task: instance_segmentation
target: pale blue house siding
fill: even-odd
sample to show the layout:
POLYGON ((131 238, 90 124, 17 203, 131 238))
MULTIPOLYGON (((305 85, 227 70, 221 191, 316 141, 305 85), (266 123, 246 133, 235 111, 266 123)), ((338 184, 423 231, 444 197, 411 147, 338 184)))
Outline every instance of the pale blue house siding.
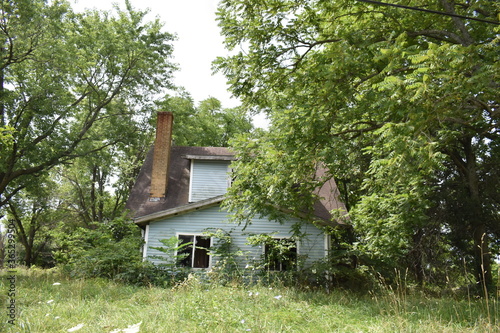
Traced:
POLYGON ((225 194, 229 185, 228 178, 229 180, 228 174, 230 161, 212 160, 192 160, 191 168, 190 189, 190 193, 189 202, 196 202, 225 194))
MULTIPOLYGON (((167 261, 167 256, 161 252, 150 248, 155 247, 163 246, 160 240, 170 238, 179 234, 196 234, 201 235, 208 228, 220 228, 227 231, 232 231, 231 234, 234 246, 245 253, 241 258, 240 266, 244 267, 252 264, 254 260, 259 260, 263 252, 262 247, 256 246, 246 245, 247 237, 252 234, 267 234, 276 233, 274 237, 291 237, 291 226, 300 220, 292 218, 288 221, 282 224, 264 219, 257 218, 242 232, 243 226, 239 226, 235 224, 228 223, 226 212, 220 210, 219 205, 207 208, 198 210, 156 221, 150 223, 146 232, 146 257, 162 255, 167 261)), ((302 223, 302 230, 307 235, 298 245, 298 252, 300 256, 306 256, 305 264, 309 265, 313 262, 322 258, 325 256, 325 236, 319 229, 308 223, 302 223)), ((214 265, 217 259, 211 257, 211 265, 214 265)), ((152 260, 158 262, 158 260, 152 260)))

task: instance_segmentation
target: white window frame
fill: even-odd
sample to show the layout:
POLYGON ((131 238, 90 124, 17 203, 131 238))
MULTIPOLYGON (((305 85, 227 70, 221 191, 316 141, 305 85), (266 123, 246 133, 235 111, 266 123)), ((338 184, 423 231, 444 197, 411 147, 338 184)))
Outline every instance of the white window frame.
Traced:
POLYGON ((193 191, 193 175, 194 165, 194 161, 192 158, 190 161, 189 179, 189 188, 188 201, 189 203, 193 202, 192 197, 193 191))
POLYGON ((233 168, 231 167, 231 163, 229 163, 227 169, 227 190, 232 186, 233 178, 233 168))
POLYGON ((324 236, 324 257, 327 258, 331 250, 331 235, 325 233, 324 236))
MULTIPOLYGON (((199 270, 210 269, 212 266, 212 255, 208 254, 209 260, 208 267, 204 268, 198 267, 193 267, 195 258, 195 253, 196 237, 199 237, 210 238, 210 245, 208 246, 212 247, 213 245, 213 237, 208 236, 202 233, 182 232, 178 232, 177 231, 176 236, 179 242, 179 236, 193 236, 194 238, 194 243, 192 247, 191 259, 191 263, 189 267, 186 267, 195 270, 199 270)), ((177 256, 179 251, 175 250, 175 256, 177 256)))
POLYGON ((143 231, 142 229, 143 237, 144 241, 142 251, 143 260, 146 260, 147 258, 147 251, 149 243, 149 230, 150 226, 148 223, 143 231))

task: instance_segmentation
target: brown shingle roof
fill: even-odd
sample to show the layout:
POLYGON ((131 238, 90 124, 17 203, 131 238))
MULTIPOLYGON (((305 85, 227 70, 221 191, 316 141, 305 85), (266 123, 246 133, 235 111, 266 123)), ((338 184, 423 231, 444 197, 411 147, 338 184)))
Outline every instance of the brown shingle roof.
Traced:
POLYGON ((149 151, 132 190, 125 208, 131 211, 134 218, 159 212, 165 210, 182 206, 188 204, 189 188, 190 161, 185 155, 210 156, 233 156, 234 154, 230 152, 228 148, 220 147, 194 147, 174 146, 171 150, 168 187, 166 197, 162 198, 157 201, 149 201, 151 178, 151 173, 153 161, 153 148, 149 151))
MULTIPOLYGON (((161 212, 188 205, 190 168, 190 158, 211 157, 230 157, 234 155, 228 148, 220 147, 190 147, 174 146, 171 150, 168 187, 166 197, 153 202, 149 200, 151 180, 151 175, 153 155, 153 149, 150 150, 140 171, 134 186, 127 201, 126 208, 130 210, 134 218, 145 217, 150 215, 152 217, 161 215, 161 212)), ((314 215, 328 223, 331 218, 330 211, 337 209, 346 211, 345 206, 339 199, 339 193, 334 179, 328 179, 318 191, 318 195, 322 198, 314 205, 314 215)), ((320 168, 317 172, 316 177, 324 177, 326 171, 320 168)))

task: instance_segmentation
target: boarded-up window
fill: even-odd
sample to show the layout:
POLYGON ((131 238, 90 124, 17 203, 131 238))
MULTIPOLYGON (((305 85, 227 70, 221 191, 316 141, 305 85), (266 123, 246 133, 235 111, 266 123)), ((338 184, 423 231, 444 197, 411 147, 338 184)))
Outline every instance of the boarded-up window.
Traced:
POLYGON ((218 160, 192 160, 191 166, 189 202, 195 202, 211 198, 225 194, 230 183, 229 174, 229 167, 230 161, 218 160))
POLYGON ((197 268, 208 268, 210 265, 210 257, 208 253, 210 247, 211 241, 210 237, 197 235, 178 235, 180 245, 188 243, 190 244, 186 246, 176 253, 180 259, 179 264, 186 267, 197 268))

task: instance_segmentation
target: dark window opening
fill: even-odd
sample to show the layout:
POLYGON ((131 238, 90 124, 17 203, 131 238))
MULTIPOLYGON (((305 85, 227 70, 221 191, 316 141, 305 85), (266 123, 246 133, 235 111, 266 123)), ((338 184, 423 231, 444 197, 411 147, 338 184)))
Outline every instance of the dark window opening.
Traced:
POLYGON ((210 237, 203 236, 189 235, 179 235, 179 245, 190 243, 190 244, 184 247, 177 252, 177 255, 179 259, 179 264, 182 266, 194 268, 208 268, 210 263, 210 257, 208 253, 210 246, 210 237))
POLYGON ((297 259, 297 247, 296 242, 290 239, 285 238, 281 239, 277 238, 273 238, 271 242, 265 244, 265 250, 264 254, 265 260, 269 270, 274 271, 285 271, 294 269, 296 267, 297 259))

